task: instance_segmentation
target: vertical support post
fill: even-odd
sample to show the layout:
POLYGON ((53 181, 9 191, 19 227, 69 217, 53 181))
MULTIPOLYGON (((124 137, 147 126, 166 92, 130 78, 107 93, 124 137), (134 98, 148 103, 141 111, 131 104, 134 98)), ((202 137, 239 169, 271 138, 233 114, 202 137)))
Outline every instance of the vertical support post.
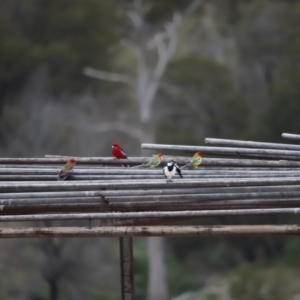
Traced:
POLYGON ((122 300, 135 300, 134 291, 133 258, 133 241, 132 237, 121 237, 120 239, 119 237, 120 249, 120 258, 121 280, 121 284, 122 300))

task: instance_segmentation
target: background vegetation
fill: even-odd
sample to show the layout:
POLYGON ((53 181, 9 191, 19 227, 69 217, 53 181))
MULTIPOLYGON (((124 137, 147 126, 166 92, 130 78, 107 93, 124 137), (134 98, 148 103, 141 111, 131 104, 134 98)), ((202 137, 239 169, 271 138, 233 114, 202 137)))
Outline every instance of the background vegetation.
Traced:
MULTIPOLYGON (((93 156, 110 156, 110 142, 119 141, 131 156, 140 155, 140 142, 130 130, 126 132, 102 125, 121 122, 134 127, 138 122, 135 92, 124 84, 97 80, 83 75, 83 68, 89 66, 107 71, 136 76, 136 57, 133 50, 139 37, 131 25, 128 16, 134 2, 122 0, 107 1, 89 0, 0 0, 0 155, 4 157, 27 157, 54 154, 93 156)), ((300 108, 300 5, 298 1, 237 0, 207 1, 189 16, 183 19, 178 32, 178 46, 164 73, 154 102, 152 124, 157 142, 180 144, 203 144, 204 137, 234 138, 271 141, 279 141, 281 132, 300 133, 298 118, 300 108)), ((169 290, 174 299, 184 292, 189 299, 223 300, 236 299, 278 300, 299 299, 299 240, 295 238, 256 237, 240 238, 167 239, 166 247, 169 290)), ((70 299, 113 300, 120 299, 118 253, 117 241, 112 239, 70 240, 0 240, 0 299, 33 300, 52 299, 56 289, 58 299, 65 300, 70 299)), ((145 0, 145 37, 162 30, 175 11, 182 13, 190 1, 145 0)), ((147 284, 147 263, 144 239, 135 239, 136 300, 145 299, 147 284)), ((247 218, 250 223, 300 222, 297 218, 260 218, 247 218)), ((216 218, 205 220, 205 223, 239 224, 239 219, 216 218)), ((150 65, 156 61, 155 53, 146 58, 150 65)))

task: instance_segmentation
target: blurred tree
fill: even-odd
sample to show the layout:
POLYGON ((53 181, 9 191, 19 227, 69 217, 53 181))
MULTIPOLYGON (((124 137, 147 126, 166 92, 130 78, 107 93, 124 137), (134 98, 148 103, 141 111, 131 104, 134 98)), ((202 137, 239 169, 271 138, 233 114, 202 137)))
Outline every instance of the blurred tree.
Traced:
POLYGON ((298 120, 298 114, 300 110, 300 104, 299 100, 300 94, 300 59, 299 55, 300 51, 300 42, 299 38, 300 30, 300 3, 292 1, 285 12, 284 21, 286 26, 282 28, 280 39, 283 45, 281 49, 281 58, 275 79, 270 86, 270 92, 271 98, 269 102, 269 109, 262 120, 268 128, 264 137, 274 140, 278 140, 282 132, 300 133, 300 126, 298 120))
POLYGON ((56 0, 52 1, 34 0, 21 2, 2 0, 0 4, 0 36, 1 40, 0 51, 0 88, 1 104, 7 96, 16 94, 20 86, 24 83, 31 72, 37 68, 44 68, 48 74, 54 90, 58 92, 69 90, 75 92, 82 91, 86 86, 88 82, 82 75, 81 70, 86 64, 92 64, 98 67, 109 67, 109 58, 114 53, 108 49, 119 39, 118 25, 123 17, 116 5, 115 1, 104 2, 95 0, 56 0))
POLYGON ((159 96, 166 100, 158 102, 159 106, 159 119, 161 119, 158 132, 158 139, 165 143, 178 143, 185 144, 198 143, 208 136, 223 137, 241 137, 247 126, 248 122, 248 107, 244 97, 235 87, 229 72, 226 67, 209 59, 206 59, 196 55, 187 55, 189 56, 180 57, 172 61, 165 75, 165 81, 161 88, 161 92, 159 96), (167 132, 174 132, 168 136, 167 132))
POLYGON ((261 300, 279 300, 292 299, 291 290, 290 291, 289 280, 290 276, 289 271, 281 267, 274 269, 266 269, 255 266, 246 266, 239 268, 235 273, 235 275, 231 282, 230 289, 230 293, 233 298, 237 300, 250 300, 254 299, 261 300))
MULTIPOLYGON (((174 12, 172 21, 165 23, 165 30, 162 32, 154 32, 153 38, 149 37, 150 36, 148 27, 146 23, 145 14, 146 7, 142 0, 134 0, 134 9, 127 12, 128 16, 132 22, 133 26, 133 47, 137 57, 136 78, 124 74, 112 73, 87 67, 83 70, 85 75, 102 80, 124 83, 134 88, 136 95, 136 104, 138 112, 137 126, 130 127, 122 122, 112 122, 108 124, 98 124, 99 131, 104 130, 119 130, 137 137, 142 142, 152 143, 156 141, 154 117, 155 116, 154 103, 157 92, 168 63, 174 54, 178 41, 178 29, 182 20, 182 15, 188 15, 194 12, 202 3, 202 1, 195 0, 188 6, 182 14, 174 12), (157 56, 153 55, 153 49, 157 50, 157 56)), ((169 298, 167 284, 167 277, 165 265, 164 250, 164 239, 161 237, 148 238, 149 274, 148 278, 149 279, 147 300, 165 300, 169 298)))

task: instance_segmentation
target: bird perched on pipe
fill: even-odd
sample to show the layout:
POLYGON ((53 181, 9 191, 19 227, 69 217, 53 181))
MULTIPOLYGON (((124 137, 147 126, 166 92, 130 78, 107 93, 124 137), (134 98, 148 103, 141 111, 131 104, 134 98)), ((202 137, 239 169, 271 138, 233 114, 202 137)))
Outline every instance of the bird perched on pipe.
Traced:
POLYGON ((178 166, 175 161, 172 160, 171 159, 163 169, 163 172, 166 178, 167 178, 167 182, 172 182, 172 178, 176 173, 177 172, 180 177, 183 178, 180 168, 178 166))
POLYGON ((191 167, 192 168, 198 168, 202 162, 202 156, 201 152, 197 151, 199 152, 196 152, 189 162, 185 165, 180 168, 182 169, 191 167))
POLYGON ((65 164, 64 164, 58 175, 58 181, 62 181, 65 180, 73 174, 74 167, 76 163, 75 159, 71 159, 65 164))
POLYGON ((163 155, 164 154, 159 153, 157 154, 153 157, 146 163, 141 165, 135 166, 132 168, 144 168, 142 167, 148 168, 146 167, 151 168, 155 168, 160 165, 163 155))
POLYGON ((114 157, 120 159, 126 159, 128 158, 126 153, 121 147, 118 143, 113 143, 112 146, 111 152, 114 157))
MULTIPOLYGON (((113 143, 112 146, 111 152, 114 157, 118 159, 127 159, 128 157, 126 153, 121 147, 118 143, 113 143)), ((124 167, 129 167, 129 165, 122 165, 123 167, 126 166, 124 167)))

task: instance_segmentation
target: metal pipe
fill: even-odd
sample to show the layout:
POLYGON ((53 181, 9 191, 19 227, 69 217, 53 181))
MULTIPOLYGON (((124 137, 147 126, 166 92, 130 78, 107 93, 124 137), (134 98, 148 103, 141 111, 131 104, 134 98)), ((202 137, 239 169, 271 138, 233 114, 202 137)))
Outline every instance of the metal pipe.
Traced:
POLYGON ((0 233, 0 238, 34 238, 65 237, 111 237, 156 236, 179 236, 183 237, 192 236, 213 236, 260 235, 300 235, 300 226, 295 224, 296 225, 242 225, 208 226, 210 225, 202 226, 129 226, 111 227, 107 226, 103 227, 88 228, 72 227, 57 227, 25 228, 1 228, 0 233))
MULTIPOLYGON (((271 199, 265 198, 263 199, 228 200, 206 201, 200 201, 202 202, 191 200, 186 201, 180 200, 173 201, 171 206, 169 201, 161 201, 125 202, 116 202, 107 204, 109 211, 169 211, 188 210, 227 209, 237 209, 260 208, 291 207, 298 207, 300 203, 300 198, 287 198, 271 199)), ((64 212, 102 212, 101 202, 93 203, 84 203, 61 203, 41 204, 37 205, 33 204, 27 205, 22 204, 14 205, 2 205, 1 208, 0 215, 19 215, 43 213, 64 212)))
MULTIPOLYGON (((233 169, 240 169, 241 167, 245 167, 252 168, 256 170, 261 169, 265 170, 277 168, 287 168, 300 167, 300 162, 292 161, 287 161, 288 157, 285 158, 285 160, 261 160, 246 158, 242 160, 241 159, 227 158, 210 158, 204 157, 201 166, 201 170, 208 169, 215 169, 221 166, 233 169)), ((21 166, 23 168, 29 168, 33 166, 40 169, 47 168, 55 169, 59 170, 64 162, 66 161, 62 161, 57 163, 44 163, 40 162, 39 165, 34 164, 29 162, 27 165, 25 160, 24 162, 16 162, 15 164, 9 162, 5 165, 0 165, 3 167, 8 166, 11 168, 17 168, 21 166)), ((104 163, 100 164, 93 163, 93 165, 86 163, 81 163, 81 162, 76 165, 76 170, 84 168, 90 168, 94 170, 108 170, 111 168, 105 167, 104 163)), ((170 156, 170 158, 174 159, 179 165, 187 163, 191 158, 187 158, 179 160, 177 156, 170 156)), ((162 166, 169 160, 165 158, 161 165, 162 166)), ((122 168, 125 170, 128 170, 132 168, 122 168)), ((146 168, 144 169, 137 169, 140 170, 150 170, 146 168)), ((116 168, 121 169, 117 166, 116 164, 116 168)), ((125 161, 123 164, 127 164, 125 161)))
MULTIPOLYGON (((135 195, 123 196, 119 195, 115 196, 105 196, 105 200, 110 203, 123 202, 136 202, 153 201, 157 203, 160 201, 178 201, 176 200, 185 201, 205 201, 243 199, 268 199, 266 198, 275 199, 294 198, 300 196, 300 191, 296 191, 262 192, 250 192, 232 193, 228 192, 222 193, 194 194, 187 193, 166 195, 155 194, 155 191, 151 191, 154 193, 151 195, 135 195)), ((98 203, 102 201, 102 199, 99 195, 98 197, 65 197, 53 198, 38 198, 30 199, 32 198, 18 199, 4 199, 0 200, 1 205, 6 205, 47 204, 71 203, 75 204, 84 203, 98 203)))
MULTIPOLYGON (((161 175, 151 175, 153 174, 145 175, 130 175, 132 174, 124 175, 88 175, 72 175, 69 180, 74 181, 107 180, 130 180, 147 179, 151 180, 156 179, 163 179, 165 178, 161 171, 161 175)), ((194 174, 192 175, 186 174, 183 171, 182 173, 184 180, 189 179, 195 179, 232 178, 246 178, 271 177, 300 177, 300 172, 295 173, 281 174, 245 174, 222 174, 222 173, 214 175, 204 174, 194 174)), ((57 175, 0 175, 0 182, 6 182, 10 181, 14 182, 21 181, 57 181, 57 175)), ((177 174, 173 178, 178 179, 180 178, 177 174)))
MULTIPOLYGON (((143 168, 139 169, 133 168, 127 168, 116 166, 103 166, 83 164, 77 164, 74 171, 83 172, 89 172, 89 171, 101 174, 118 174, 122 173, 126 174, 131 172, 135 174, 148 174, 148 172, 153 172, 154 175, 159 172, 162 173, 160 168, 153 169, 143 168)), ((213 158, 205 158, 205 164, 202 163, 198 169, 185 169, 185 171, 196 172, 214 172, 218 170, 221 171, 225 170, 226 172, 228 171, 241 172, 244 165, 230 166, 233 162, 238 163, 242 160, 236 159, 227 159, 221 158, 217 159, 213 158), (219 165, 215 164, 215 160, 219 160, 223 163, 228 161, 231 164, 227 165, 225 164, 222 169, 219 168, 219 165)), ((57 174, 62 166, 61 164, 42 164, 38 165, 30 164, 0 164, 0 169, 10 169, 13 171, 18 172, 18 170, 22 170, 27 171, 36 170, 38 175, 39 170, 43 175, 43 169, 52 173, 49 174, 57 174)), ((293 162, 283 161, 284 163, 288 162, 288 165, 284 166, 271 166, 251 166, 251 165, 247 167, 247 171, 288 171, 293 170, 290 168, 294 168, 293 162)), ((246 161, 250 163, 257 162, 269 163, 279 162, 277 161, 254 160, 252 159, 244 159, 243 161, 246 161)), ((172 156, 172 159, 176 161, 178 156, 172 156)), ((190 158, 185 158, 188 160, 190 158)), ((165 164, 163 162, 162 166, 165 164)))
MULTIPOLYGON (((93 169, 89 170, 85 169, 75 169, 74 171, 73 178, 83 179, 84 178, 101 178, 106 179, 119 178, 130 178, 130 176, 147 177, 162 176, 162 169, 137 169, 127 168, 128 169, 113 168, 109 169, 93 169)), ((265 176, 281 174, 284 175, 300 175, 300 170, 292 168, 288 170, 242 170, 241 168, 237 170, 228 170, 224 168, 220 168, 211 170, 207 170, 201 167, 193 170, 187 169, 182 170, 185 176, 214 176, 245 175, 243 176, 260 175, 265 176)), ((57 175, 60 169, 26 169, 20 168, 6 169, 0 169, 0 178, 3 180, 8 179, 12 176, 23 178, 36 178, 38 179, 43 177, 47 178, 57 180, 57 175)))
MULTIPOLYGON (((239 160, 241 159, 209 158, 204 157, 202 162, 202 166, 237 166, 241 167, 245 166, 268 167, 300 167, 300 162, 292 161, 286 161, 290 158, 288 156, 283 157, 284 161, 276 161, 247 159, 239 160)), ((77 158, 77 168, 82 164, 91 165, 99 167, 102 165, 112 165, 131 164, 129 165, 141 164, 149 160, 149 157, 139 157, 127 159, 120 159, 120 160, 109 157, 102 157, 97 158, 77 158)), ((48 165, 47 168, 50 165, 56 164, 60 166, 66 162, 66 159, 62 158, 0 158, 0 164, 15 164, 26 165, 31 164, 48 165)), ((176 156, 176 161, 179 165, 184 164, 188 162, 190 158, 184 158, 176 156)), ((193 149, 182 151, 193 152, 199 150, 206 146, 175 146, 178 147, 193 147, 193 149)), ((162 165, 170 159, 174 159, 174 156, 165 156, 162 165)), ((210 148, 222 149, 224 148, 218 147, 205 147, 210 148)), ((271 150, 261 149, 259 150, 272 151, 277 151, 275 150, 271 150)), ((232 155, 237 155, 240 153, 232 153, 232 155)), ((272 158, 270 155, 265 158, 272 158)), ((176 150, 174 149, 164 149, 167 150, 176 150)), ((235 148, 238 149, 245 149, 243 148, 235 148)), ((152 144, 145 144, 146 145, 152 145, 152 144)), ((162 145, 165 146, 171 146, 169 145, 162 145)), ((157 146, 161 146, 159 145, 153 144, 157 146)), ((255 150, 254 148, 249 150, 255 150)), ((276 156, 277 159, 280 158, 276 156)), ((206 153, 206 151, 202 153, 206 153)))
POLYGON ((252 207, 250 208, 273 207, 277 206, 280 207, 289 207, 293 205, 300 205, 300 198, 280 198, 276 199, 268 198, 258 198, 256 199, 247 199, 221 200, 200 201, 190 200, 179 200, 173 201, 171 206, 169 201, 158 201, 129 202, 117 202, 109 203, 109 207, 113 210, 123 209, 132 210, 141 210, 150 211, 159 210, 162 208, 167 208, 167 210, 185 210, 194 208, 205 209, 211 209, 215 208, 222 209, 219 207, 224 206, 230 207, 232 206, 241 208, 252 207))
POLYGON ((121 282, 121 290, 122 300, 133 300, 135 299, 134 294, 134 279, 133 256, 133 241, 132 237, 120 237, 119 240, 120 256, 120 260, 121 282))
POLYGON ((225 179, 188 180, 177 179, 172 183, 166 183, 165 179, 159 180, 141 180, 137 181, 133 180, 128 180, 120 181, 122 180, 100 181, 87 181, 75 182, 71 181, 45 182, 0 182, 0 192, 11 192, 52 191, 70 191, 79 190, 112 189, 149 188, 153 189, 166 188, 170 188, 173 186, 177 188, 204 187, 218 187, 239 186, 284 185, 291 185, 300 184, 300 178, 296 177, 287 177, 283 178, 267 178, 225 179))
MULTIPOLYGON (((150 157, 131 157, 127 159, 117 159, 113 157, 90 157, 60 156, 54 156, 56 157, 33 158, 9 158, 11 157, 6 158, 0 157, 0 164, 64 164, 68 159, 72 158, 76 159, 76 164, 92 164, 96 165, 99 164, 99 166, 104 165, 123 165, 130 164, 128 165, 142 164, 148 161, 150 157)), ((184 157, 177 157, 178 163, 184 163, 188 162, 188 158, 184 157)), ((173 157, 167 155, 163 157, 163 161, 167 161, 173 157)))
POLYGON ((205 143, 214 145, 225 146, 235 146, 240 147, 259 148, 272 149, 293 150, 300 150, 300 145, 289 144, 275 143, 258 142, 252 141, 248 141, 229 139, 208 138, 205 138, 205 143))
POLYGON ((300 135, 296 134, 284 133, 283 132, 281 136, 283 137, 283 138, 296 140, 300 140, 300 135))
POLYGON ((246 156, 266 158, 287 159, 296 159, 296 160, 300 158, 300 151, 292 150, 284 150, 262 149, 240 148, 219 147, 197 146, 174 145, 158 144, 147 144, 146 143, 142 144, 142 149, 155 150, 160 150, 158 151, 167 150, 177 151, 194 152, 200 151, 204 154, 211 154, 241 156, 246 156))
MULTIPOLYGON (((196 175, 251 175, 288 174, 300 174, 300 169, 291 168, 280 170, 282 169, 252 170, 238 168, 233 170, 225 168, 211 169, 206 169, 202 166, 197 169, 184 169, 183 171, 187 176, 196 175)), ((74 176, 95 176, 97 177, 102 176, 106 178, 114 176, 153 176, 162 175, 162 169, 143 169, 125 168, 121 168, 113 167, 115 168, 98 169, 94 168, 88 169, 79 169, 75 168, 74 172, 74 176)), ((25 176, 23 175, 38 176, 53 176, 54 179, 57 179, 57 175, 60 169, 60 168, 55 169, 28 168, 19 167, 21 168, 0 168, 0 179, 5 178, 4 176, 20 175, 25 176)))
MULTIPOLYGON (((189 175, 218 175, 222 174, 227 175, 244 174, 248 175, 261 174, 269 175, 267 174, 300 174, 300 168, 245 168, 247 169, 238 167, 236 168, 219 167, 209 168, 201 166, 196 169, 183 169, 184 174, 189 175)), ((151 169, 143 168, 145 169, 124 168, 120 168, 116 167, 101 169, 97 168, 85 169, 77 169, 76 166, 73 175, 76 176, 121 176, 127 176, 131 175, 138 176, 156 176, 162 174, 162 168, 151 169)), ((37 175, 35 176, 48 175, 56 176, 59 172, 60 168, 55 169, 27 168, 23 168, 0 168, 0 175, 37 175)))
POLYGON ((225 187, 211 187, 189 188, 175 188, 157 189, 153 189, 117 190, 79 191, 63 192, 65 191, 57 192, 46 192, 4 193, 0 193, 0 199, 11 200, 14 199, 41 198, 59 198, 76 197, 80 197, 121 196, 162 195, 185 194, 210 193, 215 193, 258 192, 268 192, 266 191, 275 192, 285 192, 300 191, 300 185, 277 185, 273 186, 271 185, 269 186, 255 186, 225 187))
POLYGON ((171 217, 205 217, 233 215, 255 215, 278 214, 300 214, 300 208, 267 208, 265 209, 251 209, 217 210, 187 211, 168 211, 160 212, 162 211, 148 212, 124 212, 120 213, 116 212, 104 213, 85 213, 53 214, 26 215, 10 216, 0 216, 0 222, 17 221, 29 221, 52 220, 81 220, 85 219, 89 220, 96 219, 111 219, 134 218, 171 217))

